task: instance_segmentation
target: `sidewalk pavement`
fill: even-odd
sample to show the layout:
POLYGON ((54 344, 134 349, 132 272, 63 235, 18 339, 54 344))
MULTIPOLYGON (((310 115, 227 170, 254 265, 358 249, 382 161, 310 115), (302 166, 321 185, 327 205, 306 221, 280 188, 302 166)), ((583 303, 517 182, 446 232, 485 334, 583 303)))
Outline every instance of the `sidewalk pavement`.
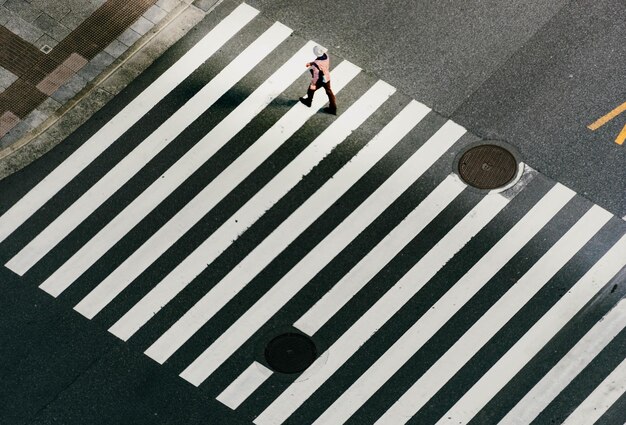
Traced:
POLYGON ((125 87, 167 49, 189 31, 220 1, 218 0, 91 0, 0 0, 0 179, 22 168, 42 155, 64 139, 125 87))

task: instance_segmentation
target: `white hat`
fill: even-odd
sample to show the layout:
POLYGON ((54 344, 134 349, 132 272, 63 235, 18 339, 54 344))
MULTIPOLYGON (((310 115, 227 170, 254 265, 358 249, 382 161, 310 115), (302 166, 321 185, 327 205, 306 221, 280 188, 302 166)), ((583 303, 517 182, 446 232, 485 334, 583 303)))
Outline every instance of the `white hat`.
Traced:
POLYGON ((323 55, 323 54, 327 52, 327 49, 321 46, 317 45, 316 45, 313 49, 314 54, 318 57, 323 55))

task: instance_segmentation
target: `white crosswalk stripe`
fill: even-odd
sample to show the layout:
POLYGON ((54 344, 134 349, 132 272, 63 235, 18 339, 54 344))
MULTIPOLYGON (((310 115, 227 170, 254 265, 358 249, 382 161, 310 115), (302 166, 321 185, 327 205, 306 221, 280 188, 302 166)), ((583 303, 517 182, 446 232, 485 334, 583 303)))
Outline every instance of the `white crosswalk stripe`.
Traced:
POLYGON ((216 398, 225 405, 233 409, 235 409, 264 382, 271 376, 272 371, 264 366, 256 362, 255 362, 247 369, 216 398))
MULTIPOLYGON (((216 127, 182 157, 134 201, 132 205, 153 205, 162 200, 185 180, 207 160, 225 144, 301 74, 301 65, 314 43, 309 42, 304 46, 286 63, 280 68, 260 87, 216 127)), ((69 286, 76 277, 77 270, 83 270, 70 263, 62 267, 41 285, 41 288, 52 295, 57 295, 69 286)))
POLYGON ((427 198, 414 210, 375 247, 308 311, 294 323, 294 327, 310 335, 314 334, 357 293, 390 261, 429 224, 432 220, 460 194, 465 187, 456 177, 450 177, 429 194, 427 198))
MULTIPOLYGON (((261 243, 173 326, 147 350, 146 354, 162 364, 166 360, 221 308, 229 301, 280 252, 286 248, 307 227, 326 210, 379 160, 426 115, 428 108, 413 101, 393 120, 349 163, 324 185, 261 243)), ((436 153, 435 145, 439 139, 433 138, 426 146, 432 149, 432 153, 422 148, 413 158, 428 158, 437 159, 431 155, 436 153)), ((412 173, 420 170, 409 161, 403 169, 407 170, 411 168, 412 173)), ((399 182, 405 180, 404 175, 395 174, 399 177, 391 178, 399 182)), ((393 182, 386 185, 392 188, 402 187, 393 182)))
MULTIPOLYGON (((168 119, 138 147, 132 152, 11 260, 7 263, 8 267, 20 274, 24 273, 38 261, 70 231, 81 222, 119 188, 129 180, 140 168, 175 139, 182 131, 202 114, 249 71, 255 65, 272 51, 291 34, 291 30, 281 24, 275 24, 247 48, 222 71, 180 109, 168 119)), ((65 264, 43 288, 53 295, 57 295, 68 286, 165 198, 168 193, 172 191, 194 171, 193 165, 186 169, 181 161, 180 169, 170 170, 131 204, 65 264)), ((221 146, 215 142, 212 146, 213 153, 221 146)), ((206 152, 211 152, 202 142, 198 148, 203 147, 206 152)))
POLYGON ((626 327, 626 300, 623 300, 613 309, 586 334, 550 371, 533 387, 499 423, 503 425, 521 425, 531 423, 543 410, 616 336, 620 332, 626 327))
MULTIPOLYGON (((411 357, 483 286, 549 221, 575 194, 571 191, 559 185, 524 216, 460 281, 423 316, 347 391, 315 422, 320 424, 348 419, 367 399, 367 394, 371 395, 381 386, 411 357)), ((446 371, 452 372, 451 363, 440 362, 446 366, 446 371)), ((486 337, 485 325, 481 328, 481 337, 486 337)), ((597 222, 591 219, 584 222, 586 226, 597 222)), ((424 384, 415 386, 424 392, 424 384)), ((413 406, 417 408, 416 398, 412 398, 413 406)), ((461 354, 468 354, 466 349, 461 354)), ((427 382, 438 382, 432 379, 427 382)), ((597 220, 602 224, 606 221, 597 220)), ((471 339, 474 343, 477 339, 471 339)), ((437 381, 443 384, 442 380, 437 381)))
POLYGON ((250 309, 239 318, 231 328, 227 331, 196 359, 181 375, 184 378, 195 385, 199 385, 207 378, 266 321, 279 309, 286 303, 324 266, 343 248, 356 236, 360 233, 369 222, 360 223, 356 220, 364 217, 356 214, 354 222, 350 220, 342 222, 347 225, 338 227, 302 261, 287 274, 250 309))
POLYGON ((491 368, 443 417, 464 423, 468 421, 496 394, 527 362, 536 353, 601 289, 626 265, 626 236, 623 236, 537 323, 491 368))
MULTIPOLYGON (((58 244, 65 235, 79 224, 154 157, 170 143, 174 141, 180 133, 240 80, 249 69, 278 46, 292 31, 281 24, 276 24, 253 43, 180 109, 168 119, 140 145, 128 155, 105 176, 43 231, 6 265, 18 274, 24 274, 51 249, 58 244)), ((119 216, 104 230, 104 237, 85 247, 86 254, 77 256, 61 269, 53 278, 64 282, 60 283, 47 282, 43 288, 56 296, 64 289, 102 254, 118 240, 117 236, 126 232, 138 222, 171 190, 190 175, 194 168, 181 168, 185 171, 175 169, 164 175, 159 181, 158 190, 148 190, 135 200, 132 205, 125 210, 130 212, 119 216), (94 250, 93 245, 99 249, 94 250)), ((220 146, 217 142, 209 152, 214 153, 220 146)), ((201 142, 198 147, 206 148, 201 142)))
MULTIPOLYGON (((174 63, 164 70, 137 96, 121 93, 125 106, 0 217, 0 255, 7 246, 6 267, 54 297, 66 298, 83 317, 105 321, 111 333, 125 341, 132 338, 155 362, 173 364, 182 378, 257 425, 370 423, 398 425, 428 415, 427 423, 474 424, 487 408, 499 424, 527 424, 535 420, 582 375, 624 335, 626 302, 619 297, 626 264, 626 228, 622 220, 528 167, 520 167, 521 180, 504 189, 491 191, 472 189, 452 170, 456 157, 479 141, 458 124, 442 117, 345 59, 332 67, 332 85, 341 105, 337 118, 318 114, 329 98, 320 90, 309 109, 294 98, 294 83, 309 82, 304 63, 310 62, 315 41, 301 39, 286 25, 262 19, 254 7, 223 2, 222 19, 174 63), (259 349, 269 334, 283 327, 321 344, 312 365, 291 380, 272 370, 259 349), (604 308, 605 316, 569 344, 545 376, 533 376, 524 389, 510 388, 524 368, 533 367, 537 355, 550 351, 587 309, 604 308), (188 83, 201 89, 147 131, 140 124, 157 104, 188 83), (63 210, 60 192, 87 168, 97 166, 104 172, 95 184, 83 184, 63 210), (101 153, 132 136, 140 139, 119 162, 101 165, 101 153), (433 414, 428 410, 458 376, 472 382, 433 414), (441 332, 480 302, 484 303, 454 338, 441 343, 441 332), (519 324, 519 313, 536 305, 547 290, 554 299, 533 322, 519 324), (495 354, 482 354, 512 326, 520 337, 495 354), (171 166, 150 179, 142 170, 172 150, 171 166), (39 220, 39 232, 16 244, 10 236, 39 220), (197 176, 226 153, 227 161, 208 182, 197 176), (178 149, 177 140, 198 127, 190 148, 178 149), (137 194, 119 206, 106 202, 128 191, 137 194), (485 303, 480 297, 500 281, 505 285, 485 303), (416 358, 424 368, 419 372, 402 373, 416 358), (439 355, 421 354, 434 344, 442 344, 439 355), (405 312, 415 302, 423 312, 410 316, 405 312), (478 360, 483 368, 480 376, 467 365, 478 360), (90 237, 72 239, 89 224, 90 237), (200 118, 220 108, 212 123, 200 118), (563 294, 550 288, 556 284, 570 289, 563 294), (171 200, 184 191, 184 204, 171 200), (268 221, 271 227, 255 234, 268 221), (216 276, 204 280, 205 271, 216 276)), ((595 423, 624 395, 625 361, 585 387, 585 401, 560 412, 567 424, 595 423)))
POLYGON ((318 371, 307 379, 293 384, 286 390, 260 415, 254 421, 256 425, 281 423, 341 366, 382 326, 413 296, 473 237, 497 215, 509 203, 506 198, 497 194, 492 194, 487 196, 473 209, 443 238, 390 290, 382 297, 330 348, 329 361, 325 364, 322 372, 318 371))
MULTIPOLYGON (((185 233, 205 215, 273 152, 313 115, 324 104, 324 98, 317 97, 311 110, 301 105, 296 105, 262 136, 247 152, 242 155, 204 189, 172 219, 157 232, 83 300, 76 306, 76 310, 90 319, 103 308, 185 233)), ((342 62, 332 73, 335 91, 339 92, 359 72, 359 68, 347 62, 342 62)), ((83 251, 92 255, 93 251, 91 245, 97 246, 104 244, 96 237, 83 247, 75 257, 83 251)), ((124 223, 126 219, 123 213, 99 233, 108 238, 110 225, 117 221, 124 223)))
POLYGON ((316 139, 313 143, 275 177, 202 244, 147 295, 116 323, 110 328, 111 332, 122 339, 128 338, 179 292, 213 260, 227 248, 238 235, 251 225, 297 183, 299 177, 310 170, 339 143, 347 137, 392 95, 395 89, 384 82, 378 82, 323 132, 316 139))
POLYGON ((575 425, 591 423, 595 423, 613 404, 619 397, 626 393, 626 359, 624 359, 612 373, 608 376, 602 382, 576 409, 563 423, 565 425, 575 425))
MULTIPOLYGON (((411 412, 403 411, 397 415, 387 415, 379 422, 384 423, 399 422, 401 417, 410 417, 432 397, 460 368, 468 360, 535 294, 607 221, 611 215, 600 209, 594 209, 588 213, 523 276, 515 287, 495 304, 468 332, 417 381, 401 399, 410 400, 411 412)), ((478 291, 477 283, 483 286, 487 280, 479 276, 481 272, 470 274, 471 270, 455 287, 457 291, 466 286, 472 287, 469 293, 445 296, 435 305, 433 312, 446 311, 445 305, 452 305, 457 310, 478 291)), ((435 331, 419 335, 418 328, 427 326, 428 316, 424 316, 390 349, 389 360, 399 361, 398 356, 393 356, 393 351, 404 350, 412 346, 414 353, 435 331)), ((513 229, 529 235, 536 233, 523 226, 533 225, 538 218, 529 214, 513 229)), ((383 365, 387 364, 384 355, 368 374, 381 373, 383 365)), ((488 254, 481 265, 493 264, 494 259, 488 254)), ((489 252, 497 256, 502 252, 497 245, 489 252)), ((488 279, 495 275, 495 270, 485 277, 488 279)), ((510 242, 517 241, 520 235, 515 235, 510 242)), ((564 193, 566 201, 572 194, 564 193)), ((365 374, 361 379, 368 382, 365 374)), ((544 220, 540 225, 546 225, 544 220)), ((506 235, 512 235, 513 230, 506 235)), ((399 364, 394 362, 394 368, 399 364)))
MULTIPOLYGON (((253 333, 257 330, 259 325, 269 318, 274 311, 279 308, 286 302, 316 274, 324 266, 330 261, 351 241, 357 236, 389 205, 399 196, 413 180, 403 180, 406 186, 396 185, 394 190, 388 190, 392 183, 381 187, 345 220, 337 227, 301 261, 293 268, 252 308, 242 316, 233 326, 230 331, 224 334, 182 373, 183 377, 198 386, 205 379, 237 348, 253 333)), ((442 131, 436 138, 443 137, 445 141, 448 136, 446 131, 442 131)), ((465 131, 457 127, 456 137, 465 131)), ((453 136, 452 141, 457 139, 453 136)))

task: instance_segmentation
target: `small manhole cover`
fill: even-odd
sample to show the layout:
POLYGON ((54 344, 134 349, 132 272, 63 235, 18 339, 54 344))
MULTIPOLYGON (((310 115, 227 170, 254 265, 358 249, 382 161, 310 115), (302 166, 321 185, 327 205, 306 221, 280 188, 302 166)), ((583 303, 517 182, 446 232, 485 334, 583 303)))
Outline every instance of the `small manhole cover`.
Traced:
POLYGON ((458 166, 460 175, 465 182, 470 185, 480 189, 495 189, 504 186, 511 181, 516 175, 518 166, 514 156, 507 150, 499 146, 487 144, 474 147, 470 149, 462 155, 458 166))
POLYGON ((313 341, 308 337, 304 335, 296 333, 285 333, 274 338, 268 343, 265 349, 265 358, 269 366, 274 370, 283 373, 299 373, 307 369, 315 360, 317 356, 317 350, 313 341))

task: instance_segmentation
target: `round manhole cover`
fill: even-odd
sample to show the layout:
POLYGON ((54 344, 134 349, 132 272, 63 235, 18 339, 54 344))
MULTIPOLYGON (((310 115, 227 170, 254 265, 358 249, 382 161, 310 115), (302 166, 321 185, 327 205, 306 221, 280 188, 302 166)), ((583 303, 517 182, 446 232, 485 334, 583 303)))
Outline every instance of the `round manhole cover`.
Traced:
POLYGON ((503 186, 512 181, 516 175, 518 166, 514 156, 507 150, 499 146, 487 144, 474 147, 465 152, 460 159, 458 168, 460 175, 465 182, 470 185, 480 189, 495 189, 503 186))
POLYGON ((285 333, 274 338, 268 343, 265 349, 265 358, 270 367, 274 370, 283 373, 300 373, 309 367, 315 360, 317 356, 317 350, 313 341, 308 337, 304 335, 296 333, 285 333))

